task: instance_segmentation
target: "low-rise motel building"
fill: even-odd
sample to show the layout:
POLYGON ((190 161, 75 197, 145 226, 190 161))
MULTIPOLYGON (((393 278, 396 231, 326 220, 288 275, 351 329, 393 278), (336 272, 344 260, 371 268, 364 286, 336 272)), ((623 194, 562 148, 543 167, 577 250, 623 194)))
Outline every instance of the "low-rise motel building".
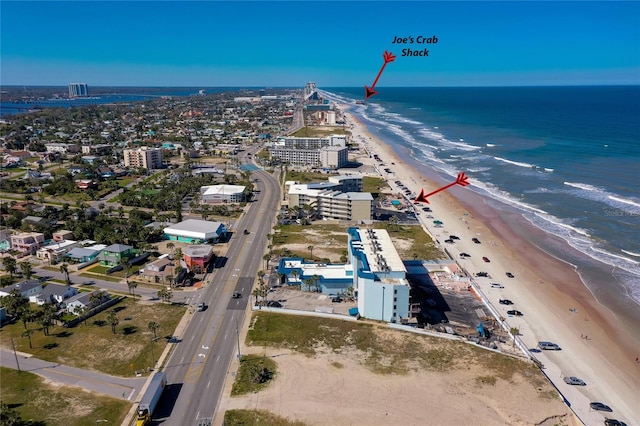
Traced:
POLYGON ((397 252, 387 231, 380 229, 362 229, 352 226, 348 231, 348 253, 349 262, 345 264, 329 264, 306 262, 299 258, 284 258, 280 260, 277 271, 281 274, 284 283, 288 285, 300 286, 302 290, 319 292, 332 296, 354 295, 358 303, 358 314, 366 318, 388 322, 403 322, 410 317, 410 286, 406 276, 407 270, 402 260, 397 252))
POLYGON ((171 240, 193 244, 206 244, 215 243, 225 239, 227 234, 227 228, 222 222, 218 222, 194 219, 187 219, 164 229, 164 239, 171 240))

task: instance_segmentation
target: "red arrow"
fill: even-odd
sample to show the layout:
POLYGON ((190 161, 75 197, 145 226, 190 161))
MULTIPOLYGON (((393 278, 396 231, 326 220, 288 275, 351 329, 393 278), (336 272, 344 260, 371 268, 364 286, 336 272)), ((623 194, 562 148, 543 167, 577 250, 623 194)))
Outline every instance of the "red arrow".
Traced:
POLYGON ((378 93, 378 92, 374 90, 376 84, 387 64, 387 63, 395 61, 396 56, 391 53, 385 50, 383 56, 384 62, 379 72, 370 88, 365 85, 365 100, 372 96, 378 93))
POLYGON ((447 189, 457 184, 463 187, 469 185, 468 178, 465 174, 465 172, 462 172, 457 175, 456 181, 446 185, 430 193, 425 195, 423 188, 414 202, 421 202, 429 204, 427 198, 437 193, 447 189))

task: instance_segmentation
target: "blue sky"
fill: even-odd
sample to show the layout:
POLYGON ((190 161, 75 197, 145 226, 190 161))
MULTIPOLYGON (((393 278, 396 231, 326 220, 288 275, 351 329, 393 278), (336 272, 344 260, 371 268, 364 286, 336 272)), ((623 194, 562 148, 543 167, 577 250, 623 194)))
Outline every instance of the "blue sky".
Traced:
POLYGON ((371 85, 382 64, 382 54, 386 49, 397 55, 396 61, 388 65, 377 86, 473 86, 585 84, 640 84, 640 2, 482 2, 408 2, 272 1, 250 2, 99 1, 43 2, 2 0, 0 7, 0 85, 66 85, 70 82, 85 82, 91 86, 277 86, 299 87, 312 80, 322 87, 371 85), (419 36, 438 37, 438 43, 429 45, 399 45, 391 43, 395 37, 419 36), (429 57, 401 57, 402 49, 422 50, 429 49, 429 57))

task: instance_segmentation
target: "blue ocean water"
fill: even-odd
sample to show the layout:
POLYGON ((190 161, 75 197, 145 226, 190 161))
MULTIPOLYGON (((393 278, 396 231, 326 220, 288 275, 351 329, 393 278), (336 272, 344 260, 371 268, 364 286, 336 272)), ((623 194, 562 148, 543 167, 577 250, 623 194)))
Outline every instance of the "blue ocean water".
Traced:
MULTIPOLYGON (((470 189, 515 208, 534 225, 553 235, 559 236, 602 270, 602 274, 593 273, 600 281, 613 275, 624 287, 624 292, 640 303, 640 86, 584 87, 421 88, 383 88, 364 104, 354 102, 364 99, 364 88, 328 88, 322 91, 328 97, 344 104, 378 136, 396 148, 408 149, 413 159, 444 175, 454 177, 459 171, 466 171, 473 184, 470 189)), ((549 247, 549 251, 562 258, 562 249, 549 247)), ((564 259, 575 265, 576 260, 568 256, 564 259)))

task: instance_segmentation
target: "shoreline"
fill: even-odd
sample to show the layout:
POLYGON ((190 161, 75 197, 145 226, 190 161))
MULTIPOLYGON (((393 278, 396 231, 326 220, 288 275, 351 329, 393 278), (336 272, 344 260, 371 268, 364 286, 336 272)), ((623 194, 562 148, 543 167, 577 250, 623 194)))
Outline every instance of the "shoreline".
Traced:
MULTIPOLYGON (((640 318, 636 304, 609 296, 606 304, 601 302, 584 281, 576 267, 562 258, 542 249, 550 241, 559 246, 567 242, 536 227, 517 211, 495 207, 501 203, 464 188, 456 187, 429 200, 436 217, 443 219, 445 228, 467 240, 475 233, 483 243, 492 241, 490 248, 484 247, 492 262, 478 267, 501 269, 494 266, 513 268, 516 279, 505 278, 504 273, 491 274, 498 282, 503 283, 525 315, 522 319, 507 320, 521 328, 521 339, 532 349, 538 340, 555 340, 564 350, 559 354, 536 354, 549 370, 558 370, 563 374, 581 376, 589 385, 582 392, 556 384, 584 422, 597 424, 598 415, 589 410, 588 402, 596 400, 611 404, 617 417, 628 423, 640 417, 640 373, 640 364, 634 361, 640 354, 640 340, 638 326, 640 318), (465 219, 466 230, 459 222, 465 219)), ((416 194, 423 188, 429 191, 441 186, 438 172, 414 159, 407 148, 385 142, 369 130, 364 122, 349 110, 349 105, 338 104, 352 129, 354 142, 369 147, 368 152, 379 154, 385 165, 393 171, 393 178, 384 180, 400 180, 416 194)), ((498 308, 495 292, 491 292, 487 284, 481 282, 480 286, 498 308)), ((471 272, 483 270, 465 260, 462 266, 471 272)), ((438 235, 436 229, 429 229, 430 233, 438 235)))

